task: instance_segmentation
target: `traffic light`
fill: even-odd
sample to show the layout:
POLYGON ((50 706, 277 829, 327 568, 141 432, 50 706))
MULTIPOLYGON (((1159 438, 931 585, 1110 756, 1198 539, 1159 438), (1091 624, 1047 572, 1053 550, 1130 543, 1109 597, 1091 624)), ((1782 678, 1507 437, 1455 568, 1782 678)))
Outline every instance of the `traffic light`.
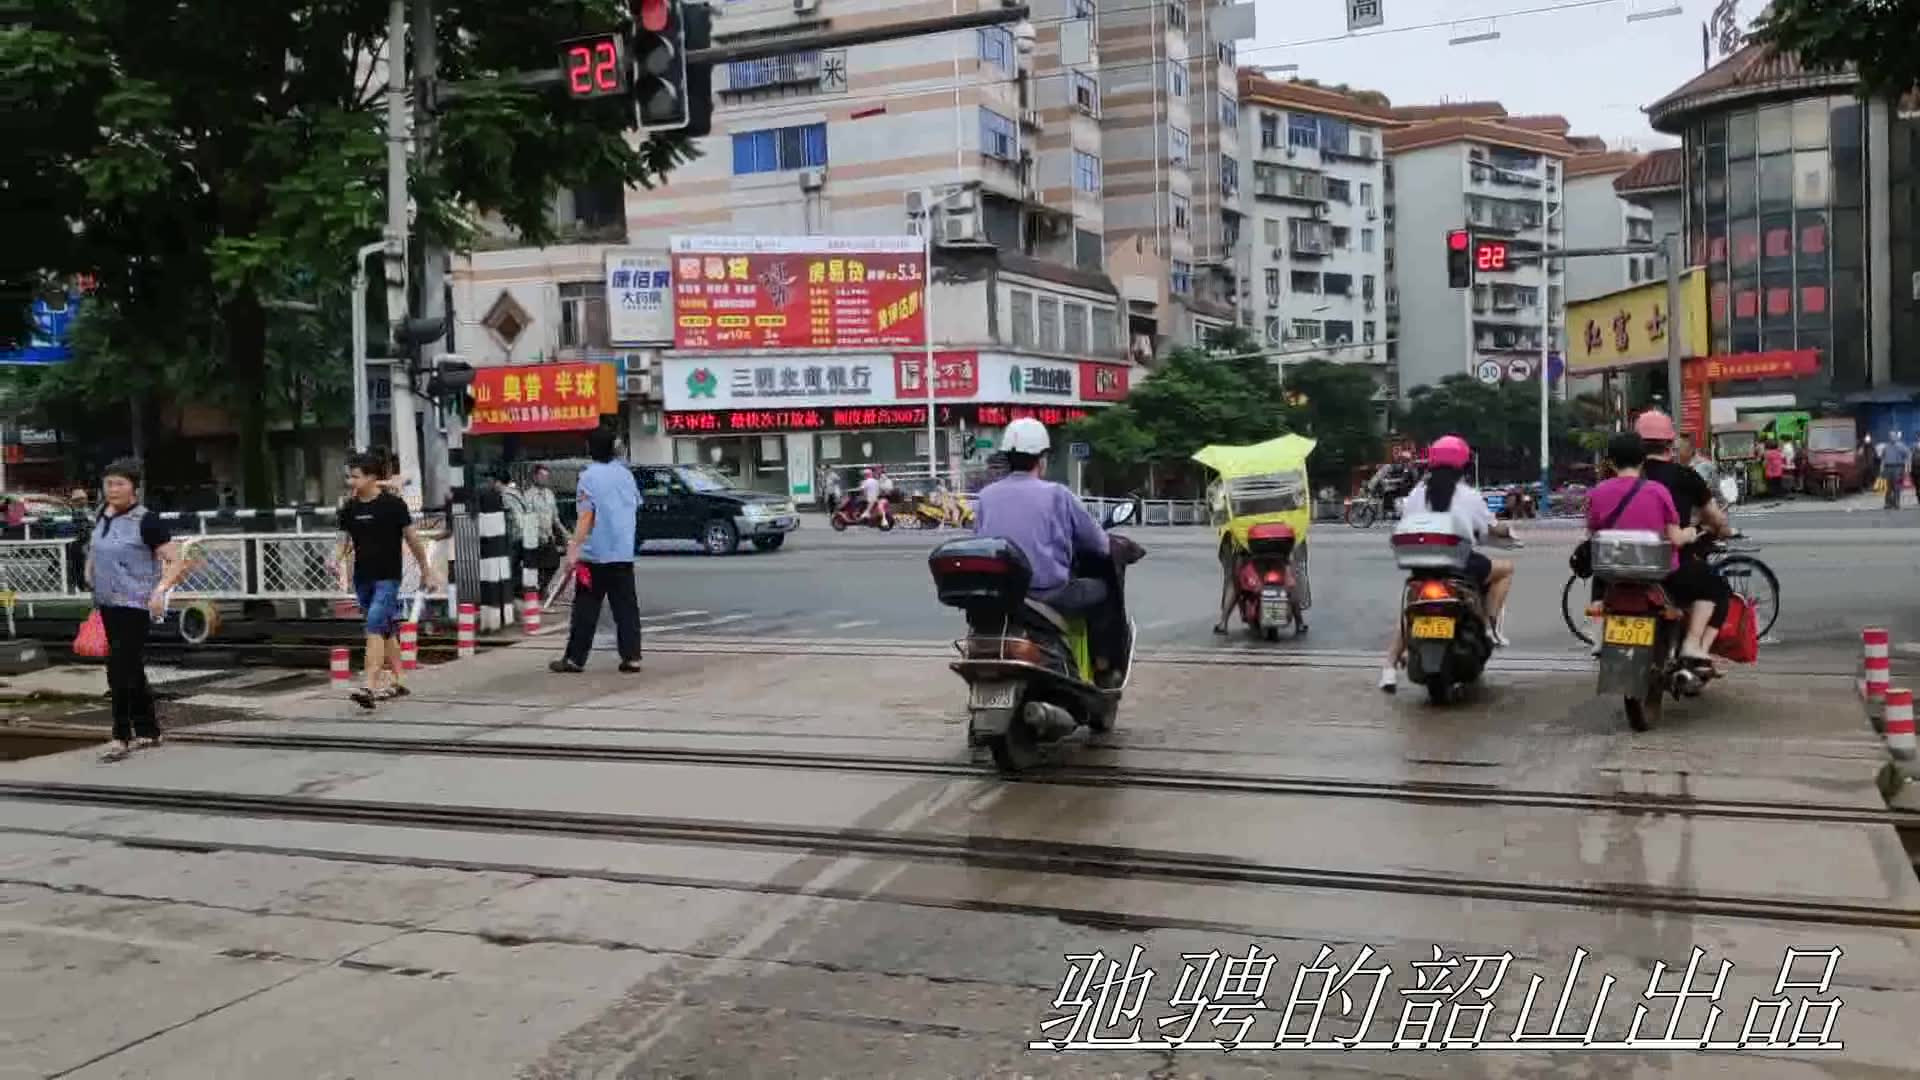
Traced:
POLYGON ((1447 238, 1447 274, 1449 287, 1455 289, 1471 288, 1474 282, 1473 247, 1471 232, 1465 228, 1448 231, 1447 238))
POLYGON ((408 372, 417 371, 420 367, 420 354, 424 347, 441 339, 446 334, 447 320, 444 316, 432 318, 411 317, 404 320, 393 329, 393 343, 399 356, 406 359, 408 372))
POLYGON ((682 0, 635 0, 634 11, 634 96, 638 128, 644 131, 682 130, 688 127, 692 117, 689 103, 685 24, 682 0))
MULTIPOLYGON (((712 64, 688 60, 685 80, 688 114, 688 122, 682 133, 689 137, 700 137, 710 134, 712 107, 712 64)), ((684 41, 688 54, 709 48, 711 44, 712 10, 708 4, 691 4, 684 9, 684 41)))
POLYGON ((475 373, 472 364, 460 356, 452 354, 443 354, 437 357, 425 387, 427 396, 436 401, 452 400, 463 416, 470 411, 469 389, 475 378, 475 373))

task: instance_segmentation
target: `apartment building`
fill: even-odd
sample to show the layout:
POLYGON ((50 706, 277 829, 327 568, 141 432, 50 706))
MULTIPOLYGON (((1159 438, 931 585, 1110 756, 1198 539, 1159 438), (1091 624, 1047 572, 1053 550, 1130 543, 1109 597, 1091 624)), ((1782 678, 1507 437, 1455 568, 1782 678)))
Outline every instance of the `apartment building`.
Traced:
POLYGON ((1203 342, 1209 333, 1234 325, 1239 287, 1232 252, 1243 212, 1234 42, 1252 36, 1251 4, 1233 5, 1210 0, 1109 3, 1097 17, 1103 111, 1102 140, 1108 179, 1104 194, 1108 268, 1127 301, 1133 338, 1159 353, 1171 346, 1203 342))
POLYGON ((1397 374, 1402 392, 1457 374, 1478 372, 1485 361, 1496 361, 1505 377, 1537 377, 1543 348, 1557 348, 1564 335, 1566 276, 1561 261, 1542 262, 1541 252, 1568 246, 1563 169, 1568 158, 1597 149, 1592 140, 1568 138, 1560 118, 1508 117, 1496 102, 1393 110, 1402 125, 1386 134, 1392 219, 1396 234, 1391 255, 1397 302, 1397 374), (1507 240, 1514 258, 1506 268, 1477 270, 1475 287, 1468 295, 1447 286, 1445 235, 1467 225, 1482 236, 1507 240), (1543 309, 1548 321, 1543 342, 1543 309))
MULTIPOLYGON (((1659 240, 1651 208, 1622 198, 1617 190, 1618 180, 1639 165, 1646 155, 1628 151, 1605 151, 1572 157, 1565 166, 1566 237, 1572 248, 1594 248, 1653 243, 1659 240)), ((1665 277, 1664 262, 1654 255, 1622 255, 1609 257, 1589 257, 1569 260, 1566 267, 1567 297, 1576 302, 1665 277)))
MULTIPOLYGON (((917 427, 907 413, 925 404, 920 368, 890 355, 856 358, 873 380, 860 404, 877 420, 858 431, 784 430, 779 424, 819 419, 805 407, 842 404, 783 397, 779 414, 702 399, 696 438, 676 387, 694 371, 747 370, 749 383, 771 360, 752 351, 675 355, 670 340, 620 339, 608 329, 610 258, 665 258, 671 236, 889 236, 930 231, 935 245, 929 303, 944 398, 949 365, 973 387, 941 415, 961 417, 939 431, 937 453, 957 461, 1017 409, 1044 407, 1055 420, 1125 395, 1129 336, 1106 262, 1105 192, 1112 174, 1103 154, 1103 95, 1092 0, 1033 0, 1031 47, 1008 26, 891 43, 794 53, 715 68, 713 133, 698 142, 699 156, 650 189, 565 192, 555 207, 570 243, 536 250, 502 234, 455 262, 454 310, 462 351, 480 363, 521 363, 552 359, 607 359, 621 364, 632 401, 626 424, 635 455, 719 464, 754 486, 808 495, 815 462, 924 462, 928 447, 923 413, 917 427)), ((948 4, 922 10, 879 0, 739 0, 715 11, 716 45, 812 29, 846 29, 950 13, 948 4)), ((809 358, 781 356, 802 371, 809 358)))
POLYGON ((1339 362, 1374 364, 1384 386, 1388 370, 1389 250, 1391 219, 1386 209, 1383 136, 1395 122, 1390 109, 1376 99, 1293 81, 1274 81, 1247 69, 1239 74, 1241 143, 1248 159, 1247 218, 1236 247, 1247 270, 1241 296, 1243 320, 1267 345, 1339 362))

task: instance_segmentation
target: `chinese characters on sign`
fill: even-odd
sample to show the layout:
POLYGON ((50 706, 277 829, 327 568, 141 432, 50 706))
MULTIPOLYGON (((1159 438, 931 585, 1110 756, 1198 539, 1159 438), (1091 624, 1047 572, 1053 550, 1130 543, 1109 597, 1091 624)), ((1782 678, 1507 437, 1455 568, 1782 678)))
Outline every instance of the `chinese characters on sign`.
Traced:
POLYGON ((767 398, 811 396, 820 394, 865 396, 873 393, 873 367, 867 363, 801 366, 766 364, 755 366, 740 365, 732 368, 731 396, 735 398, 767 398))
POLYGON ((1129 392, 1129 370, 1125 365, 1092 363, 1081 363, 1080 368, 1081 396, 1083 400, 1096 401, 1122 401, 1129 392))
MULTIPOLYGON (((925 427, 926 406, 892 405, 884 406, 744 409, 666 412, 665 428, 668 435, 716 435, 742 433, 872 430, 925 427)), ((1088 415, 1085 409, 994 405, 955 404, 938 406, 935 417, 937 424, 948 425, 964 422, 977 427, 1003 426, 1013 418, 1032 414, 1051 426, 1088 415)))
POLYGON ((1347 0, 1347 24, 1349 32, 1382 26, 1383 22, 1382 0, 1347 0))
POLYGON ((918 345, 926 341, 921 243, 916 237, 739 237, 695 238, 675 237, 672 242, 672 272, 674 295, 674 346, 678 349, 790 348, 799 349, 877 348, 918 345))
POLYGON ((611 364, 576 363, 477 367, 471 389, 473 406, 467 430, 472 435, 523 432, 591 429, 597 427, 603 414, 617 411, 617 389, 611 364))
POLYGON ((1031 394, 1054 395, 1071 397, 1073 393, 1073 368, 1048 365, 1022 365, 1016 364, 1009 369, 1009 388, 1015 397, 1031 394))
POLYGON ((1496 1016, 1496 996, 1514 965, 1514 954, 1457 955, 1434 946, 1431 959, 1413 961, 1396 983, 1393 967, 1364 944, 1345 965, 1323 944, 1314 959, 1269 988, 1279 958, 1250 943, 1244 956, 1211 952, 1182 954, 1182 973, 1164 993, 1165 1015, 1149 1015, 1148 1005, 1158 972, 1142 961, 1144 949, 1136 944, 1123 959, 1097 952, 1066 955, 1068 970, 1031 1050, 1449 1050, 1712 1051, 1842 1050, 1832 1033, 1843 1000, 1830 993, 1842 949, 1787 948, 1767 994, 1751 1000, 1743 1011, 1722 1008, 1721 998, 1734 965, 1726 959, 1709 966, 1704 948, 1693 948, 1682 970, 1656 961, 1632 1011, 1625 1039, 1599 1037, 1602 1018, 1620 978, 1590 970, 1580 979, 1591 953, 1577 948, 1557 988, 1539 974, 1528 975, 1517 1011, 1496 1016))
MULTIPOLYGON (((979 362, 977 353, 957 351, 951 352, 944 351, 933 354, 936 372, 935 397, 971 398, 979 391, 979 362)), ((903 354, 894 356, 896 384, 900 398, 925 397, 926 385, 920 374, 925 362, 924 354, 903 354)))
POLYGON ((1571 342, 1571 370, 1573 374, 1594 373, 1612 368, 1666 361, 1670 334, 1678 333, 1682 358, 1707 355, 1705 274, 1690 270, 1681 283, 1682 306, 1677 314, 1669 309, 1665 284, 1643 285, 1568 306, 1568 323, 1571 342))
POLYGON ((610 341, 617 345, 663 345, 673 342, 673 301, 669 260, 664 255, 609 251, 606 257, 606 292, 610 341))

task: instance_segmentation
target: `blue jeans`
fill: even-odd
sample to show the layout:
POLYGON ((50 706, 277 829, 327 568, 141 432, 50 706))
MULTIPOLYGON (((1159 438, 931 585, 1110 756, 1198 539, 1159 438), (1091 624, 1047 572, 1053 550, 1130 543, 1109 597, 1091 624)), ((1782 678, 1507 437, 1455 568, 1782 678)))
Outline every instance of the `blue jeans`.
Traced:
POLYGON ((357 601, 364 614, 365 631, 368 636, 391 637, 396 631, 400 613, 399 596, 400 581, 394 580, 367 581, 356 580, 354 584, 357 601))

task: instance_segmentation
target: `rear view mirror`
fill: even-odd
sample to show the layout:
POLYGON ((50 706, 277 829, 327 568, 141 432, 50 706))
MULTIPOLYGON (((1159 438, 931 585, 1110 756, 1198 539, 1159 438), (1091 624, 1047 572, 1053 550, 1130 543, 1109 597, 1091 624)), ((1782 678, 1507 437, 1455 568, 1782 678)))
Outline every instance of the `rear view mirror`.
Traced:
POLYGON ((1125 524, 1134 518, 1135 504, 1129 501, 1117 504, 1108 511, 1105 527, 1110 528, 1125 524))

